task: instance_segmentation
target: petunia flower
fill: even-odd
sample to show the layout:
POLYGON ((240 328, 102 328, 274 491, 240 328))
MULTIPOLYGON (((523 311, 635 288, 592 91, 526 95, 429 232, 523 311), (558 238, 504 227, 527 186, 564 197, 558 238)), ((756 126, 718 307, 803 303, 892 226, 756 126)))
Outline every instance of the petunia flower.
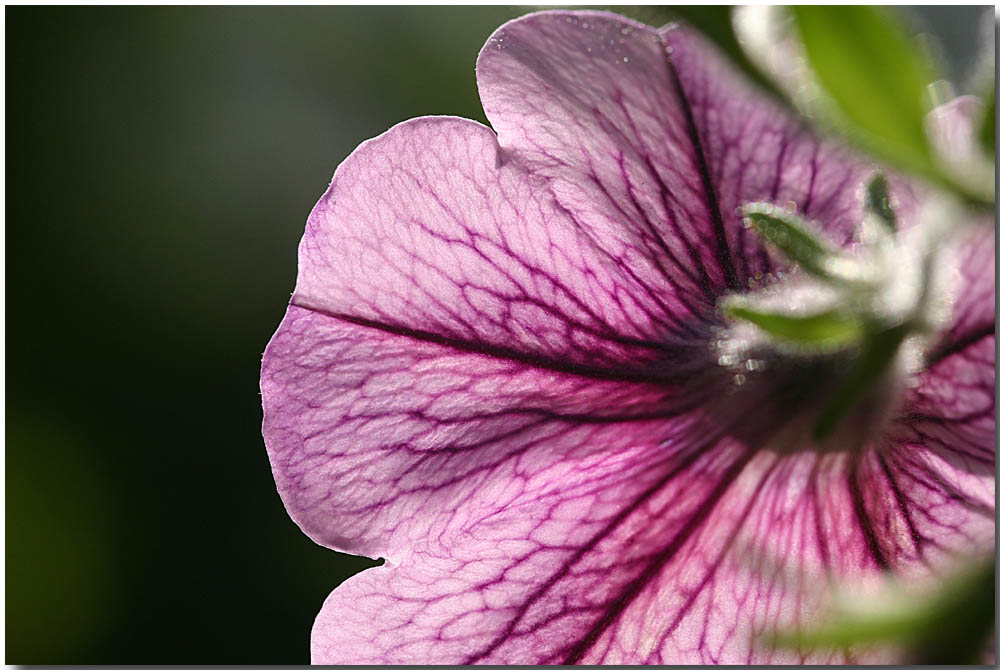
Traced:
MULTIPOLYGON (((727 299, 768 295, 803 273, 741 221, 746 203, 772 202, 806 219, 836 246, 853 251, 875 165, 822 138, 739 78, 710 45, 684 26, 655 29, 608 13, 555 11, 532 14, 506 24, 489 39, 476 62, 481 99, 493 129, 451 116, 413 119, 360 146, 340 167, 307 221, 292 304, 263 356, 263 431, 279 492, 291 516, 314 541, 340 551, 386 559, 334 589, 311 631, 314 663, 734 663, 892 660, 884 652, 773 648, 761 643, 760 630, 809 627, 823 611, 824 584, 855 582, 889 572, 905 580, 937 575, 954 557, 992 550, 994 539, 994 247, 992 226, 965 227, 941 261, 935 290, 946 309, 932 332, 850 408, 829 439, 817 442, 810 428, 851 365, 849 350, 806 355, 781 345, 729 352, 735 326, 719 309, 727 299)), ((901 240, 931 211, 922 187, 890 176, 889 187, 901 240)))

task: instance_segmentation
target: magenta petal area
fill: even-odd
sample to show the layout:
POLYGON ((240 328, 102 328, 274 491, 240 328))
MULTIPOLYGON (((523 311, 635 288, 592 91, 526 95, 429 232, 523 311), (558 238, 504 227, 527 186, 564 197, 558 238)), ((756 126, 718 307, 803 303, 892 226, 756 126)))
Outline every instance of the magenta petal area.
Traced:
POLYGON ((954 311, 950 327, 928 354, 927 366, 908 393, 905 409, 899 420, 901 440, 933 448, 957 467, 989 480, 991 488, 994 479, 995 381, 995 249, 993 225, 979 225, 964 231, 956 248, 954 286, 954 311))
MULTIPOLYGON (((362 145, 338 168, 330 188, 311 213, 299 251, 299 275, 289 310, 265 353, 262 367, 263 431, 278 489, 290 514, 309 536, 325 546, 387 560, 340 585, 325 602, 312 632, 314 663, 733 663, 892 662, 888 651, 836 653, 768 649, 757 638, 762 629, 812 625, 828 603, 831 585, 893 573, 932 576, 954 553, 990 550, 993 542, 993 246, 976 231, 958 251, 954 319, 884 433, 860 451, 817 450, 768 442, 814 396, 814 377, 773 372, 755 393, 739 392, 718 363, 716 299, 730 290, 745 290, 780 265, 739 224, 735 207, 751 199, 793 204, 840 242, 849 243, 861 214, 859 194, 874 167, 811 135, 790 116, 738 80, 712 49, 686 29, 657 30, 600 12, 542 12, 506 24, 491 37, 476 63, 481 95, 492 129, 448 116, 412 120, 362 145)), ((920 202, 905 181, 891 186, 904 228, 920 202)))
MULTIPOLYGON (((711 309, 719 294, 742 288, 781 266, 742 225, 736 207, 746 202, 764 200, 794 207, 818 223, 838 242, 850 241, 862 213, 857 193, 873 166, 846 153, 840 145, 818 140, 794 117, 744 82, 707 42, 684 27, 673 26, 660 31, 604 12, 542 12, 515 20, 498 29, 483 48, 476 66, 483 107, 505 151, 546 179, 558 202, 610 250, 628 249, 629 271, 677 295, 676 314, 711 309)), ((914 197, 902 181, 891 189, 905 221, 914 197)))
POLYGON ((543 183, 517 162, 505 162, 492 130, 463 118, 433 117, 411 120, 362 145, 338 169, 328 192, 313 209, 299 251, 299 270, 293 306, 444 343, 455 343, 549 367, 565 367, 584 372, 615 367, 634 379, 662 379, 664 354, 685 345, 694 331, 691 324, 679 320, 665 288, 642 282, 627 273, 628 249, 606 250, 556 202, 543 183))
POLYGON ((826 603, 824 589, 833 580, 875 575, 885 557, 872 551, 867 534, 884 530, 860 523, 855 511, 891 489, 875 458, 862 460, 846 454, 781 457, 723 442, 691 451, 667 449, 661 458, 629 465, 616 471, 579 469, 571 484, 505 507, 469 526, 443 550, 420 552, 403 564, 378 567, 352 578, 331 594, 313 628, 314 663, 572 663, 643 664, 876 662, 887 658, 870 651, 853 655, 773 651, 755 644, 754 632, 775 626, 811 625, 826 603))
POLYGON ((512 502, 489 488, 532 479, 533 471, 598 450, 614 462, 633 444, 655 445, 674 429, 607 427, 679 415, 703 404, 705 391, 687 382, 712 366, 706 336, 684 339, 673 332, 662 306, 565 215, 541 184, 512 162, 501 166, 495 136, 488 128, 460 119, 434 118, 411 121, 362 146, 338 170, 329 191, 312 212, 300 249, 300 274, 290 309, 264 355, 261 384, 265 414, 263 430, 279 490, 293 518, 318 542, 340 549, 397 559, 421 542, 437 542, 446 525, 483 505, 492 510, 512 502))
POLYGON ((995 255, 994 226, 982 225, 965 231, 957 247, 954 314, 951 327, 929 353, 927 366, 907 395, 903 411, 892 430, 891 447, 882 450, 880 464, 893 484, 890 499, 900 512, 892 516, 902 521, 894 537, 902 539, 903 554, 897 563, 915 559, 931 565, 936 557, 958 555, 977 549, 992 549, 995 530, 995 255))
POLYGON ((461 344, 435 342, 293 306, 266 353, 263 392, 267 412, 264 431, 278 487, 293 518, 318 542, 339 549, 404 562, 415 549, 433 551, 498 512, 532 498, 574 488, 577 479, 608 471, 608 486, 617 485, 616 470, 648 466, 651 459, 663 460, 662 442, 681 439, 693 418, 686 415, 698 397, 679 398, 660 386, 562 371, 483 352, 463 350, 461 344))

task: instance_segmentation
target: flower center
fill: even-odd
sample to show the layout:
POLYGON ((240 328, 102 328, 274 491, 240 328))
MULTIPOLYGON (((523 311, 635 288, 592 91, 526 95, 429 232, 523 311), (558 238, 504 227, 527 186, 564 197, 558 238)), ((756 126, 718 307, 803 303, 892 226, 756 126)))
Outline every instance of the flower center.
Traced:
POLYGON ((768 444, 779 450, 801 449, 803 444, 830 450, 857 449, 884 425, 895 410, 907 382, 923 367, 923 356, 935 333, 947 320, 950 311, 945 262, 940 247, 949 223, 955 219, 948 202, 929 202, 916 226, 898 234, 884 179, 877 175, 868 186, 865 216, 858 228, 857 244, 848 252, 827 241, 818 228, 789 210, 760 202, 743 206, 746 224, 786 256, 794 267, 761 290, 728 296, 719 304, 726 322, 713 341, 718 364, 731 381, 730 391, 745 400, 735 404, 747 414, 747 421, 735 430, 768 434, 768 444))

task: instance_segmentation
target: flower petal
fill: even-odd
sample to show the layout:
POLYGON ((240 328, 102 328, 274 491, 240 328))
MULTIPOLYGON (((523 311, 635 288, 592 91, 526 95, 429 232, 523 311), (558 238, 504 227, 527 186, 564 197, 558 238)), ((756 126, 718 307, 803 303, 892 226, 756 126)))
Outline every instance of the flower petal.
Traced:
POLYGON ((405 564, 372 569, 351 579, 329 596, 313 630, 313 663, 667 663, 671 664, 884 661, 877 652, 844 656, 834 653, 769 649, 757 636, 763 630, 811 625, 823 610, 831 583, 875 576, 885 555, 872 550, 873 516, 867 509, 869 493, 888 488, 884 472, 849 454, 802 453, 792 457, 751 451, 725 440, 690 453, 690 463, 636 462, 612 475, 597 469, 571 487, 557 488, 481 519, 442 552, 423 552, 405 564))
MULTIPOLYGON (((820 223, 837 242, 849 241, 862 214, 858 191, 872 167, 846 154, 839 146, 816 139, 793 116, 743 82, 710 46, 685 28, 675 26, 659 31, 607 13, 554 11, 531 14, 502 26, 488 41, 476 63, 480 94, 488 117, 499 135, 504 151, 546 178, 559 203, 610 250, 630 248, 631 269, 649 282, 669 286, 678 310, 697 311, 723 292, 743 287, 776 266, 754 235, 743 228, 735 209, 744 202, 764 200, 795 204, 803 214, 820 223)), ((910 216, 912 196, 904 184, 893 184, 892 192, 904 220, 910 216)))
POLYGON ((927 124, 929 138, 942 165, 969 189, 987 201, 992 201, 994 192, 995 170, 995 160, 980 144, 978 129, 983 120, 983 104, 979 99, 971 96, 959 96, 937 107, 928 115, 927 124))
MULTIPOLYGON (((389 564, 354 577, 329 596, 313 631, 313 662, 554 662, 665 663, 879 660, 768 650, 754 636, 762 627, 807 625, 824 604, 827 580, 861 578, 891 566, 931 566, 966 540, 979 547, 992 535, 987 479, 972 453, 982 448, 986 424, 961 422, 972 448, 936 449, 933 440, 961 445, 952 434, 922 432, 916 409, 892 442, 861 453, 771 452, 763 433, 781 407, 719 402, 710 346, 715 299, 776 266, 756 240, 743 231, 733 210, 745 200, 789 200, 843 243, 852 236, 868 166, 811 137, 788 116, 744 88, 710 48, 682 28, 660 32, 602 13, 545 12, 508 23, 489 40, 477 66, 484 106, 502 141, 484 126, 453 118, 415 119, 361 146, 338 170, 330 189, 313 211, 300 250, 300 275, 287 315, 265 353, 262 371, 265 437, 279 491, 292 516, 312 538, 331 547, 388 558, 389 564), (962 504, 954 504, 954 485, 965 488, 962 504)), ((953 350, 973 332, 960 318, 910 401, 924 413, 981 405, 986 336, 953 350), (934 382, 936 374, 975 381, 966 387, 934 382)), ((892 191, 905 226, 916 200, 902 183, 892 191)), ((983 298, 973 290, 958 300, 959 309, 981 310, 983 298)))
MULTIPOLYGON (((866 513, 872 532, 872 544, 883 559, 897 574, 912 577, 928 572, 943 573, 955 562, 993 553, 995 528, 995 483, 992 451, 988 467, 958 452, 952 442, 954 436, 935 435, 933 424, 928 423, 927 427, 915 426, 915 436, 871 452, 868 466, 881 485, 867 488, 863 491, 866 513)), ((973 447, 981 458, 987 443, 980 442, 973 447)))
POLYGON ((338 549, 401 560, 416 548, 466 532, 465 526, 549 487, 574 484, 569 471, 560 482, 550 478, 579 461, 594 461, 604 467, 631 460, 633 451, 647 454, 679 429, 666 419, 700 403, 696 391, 683 399, 665 388, 541 369, 521 362, 463 350, 333 318, 293 305, 266 354, 262 386, 266 411, 264 432, 278 488, 293 518, 318 542, 338 549))
POLYGON ((995 531, 995 246, 993 225, 981 225, 965 231, 957 246, 954 312, 950 328, 928 356, 928 368, 917 377, 906 398, 903 413, 892 432, 892 447, 883 451, 879 459, 891 485, 883 499, 898 508, 904 522, 897 536, 910 546, 893 563, 932 562, 935 556, 991 550, 995 531))
POLYGON ((972 224, 964 230, 958 230, 953 263, 957 273, 952 279, 954 304, 949 328, 937 346, 930 354, 930 363, 932 367, 952 355, 959 354, 968 346, 982 339, 993 335, 995 330, 995 225, 993 219, 989 218, 972 224))
POLYGON ((265 353, 262 372, 264 433, 279 490, 293 518, 319 543, 355 552, 399 557, 482 504, 491 508, 510 501, 484 484, 525 479, 550 464, 614 445, 629 449, 641 432, 640 444, 656 443, 664 429, 635 429, 626 424, 677 414, 699 403, 698 389, 676 383, 711 365, 704 342, 680 338, 653 295, 619 271, 619 262, 598 249, 553 202, 547 190, 514 164, 499 165, 495 136, 484 126, 458 119, 440 118, 409 122, 362 146, 339 168, 330 189, 312 213, 300 249, 300 274, 290 309, 265 353))
POLYGON ((438 339, 531 357, 543 365, 627 366, 637 375, 644 362, 659 360, 673 330, 686 333, 692 326, 678 321, 661 301, 656 287, 640 284, 624 273, 628 250, 608 255, 559 206, 543 186, 516 163, 502 164, 496 137, 488 128, 463 119, 436 117, 411 120, 360 146, 338 169, 330 188, 313 210, 300 246, 299 271, 293 305, 386 328, 417 329, 438 339))
POLYGON ((907 394, 904 414, 901 418, 897 439, 926 446, 936 451, 951 452, 943 457, 964 460, 966 470, 993 479, 995 456, 994 439, 995 419, 995 250, 993 225, 977 225, 962 232, 954 257, 955 275, 953 279, 954 305, 950 326, 927 356, 927 369, 920 374, 907 394))

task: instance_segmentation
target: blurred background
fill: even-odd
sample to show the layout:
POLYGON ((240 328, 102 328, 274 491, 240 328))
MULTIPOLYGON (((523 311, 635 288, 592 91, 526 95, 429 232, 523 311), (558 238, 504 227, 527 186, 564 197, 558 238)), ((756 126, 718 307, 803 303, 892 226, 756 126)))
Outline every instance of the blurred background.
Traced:
MULTIPOLYGON (((296 274, 296 248, 307 215, 339 164, 357 144, 412 116, 454 114, 484 121, 475 86, 474 65, 478 49, 500 23, 530 10, 523 7, 410 7, 43 8, 11 7, 7 9, 7 171, 6 582, 6 662, 10 664, 307 663, 311 622, 330 589, 374 561, 335 553, 313 544, 287 516, 277 495, 260 433, 259 366, 262 351, 284 312, 296 274)), ((984 7, 927 7, 914 12, 916 24, 934 33, 956 71, 970 67, 984 7)), ((741 61, 724 6, 676 9, 741 61)), ((615 10, 655 25, 669 20, 670 9, 620 7, 615 10)))

